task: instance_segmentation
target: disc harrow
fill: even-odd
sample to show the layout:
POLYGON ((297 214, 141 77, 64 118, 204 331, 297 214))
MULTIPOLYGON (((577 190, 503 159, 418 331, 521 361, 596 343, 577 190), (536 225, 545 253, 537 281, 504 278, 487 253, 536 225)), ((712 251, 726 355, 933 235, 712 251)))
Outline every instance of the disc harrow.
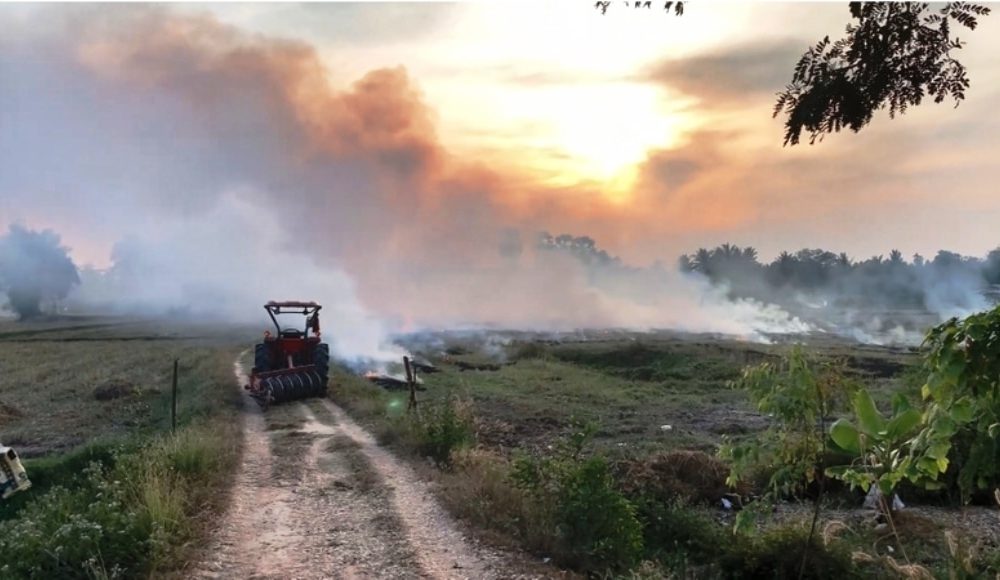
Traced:
POLYGON ((300 369, 294 371, 261 378, 259 382, 261 396, 266 400, 266 404, 273 404, 313 397, 319 397, 327 395, 327 377, 314 370, 300 369))

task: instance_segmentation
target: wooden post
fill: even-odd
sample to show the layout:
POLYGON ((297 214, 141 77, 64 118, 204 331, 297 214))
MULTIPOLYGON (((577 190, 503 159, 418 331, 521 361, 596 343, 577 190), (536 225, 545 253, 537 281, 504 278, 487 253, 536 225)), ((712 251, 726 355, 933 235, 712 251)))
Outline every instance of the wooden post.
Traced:
POLYGON ((175 358, 173 365, 172 392, 171 415, 171 428, 172 434, 176 429, 177 398, 178 378, 178 359, 175 358))
POLYGON ((416 410, 417 406, 416 395, 416 375, 415 370, 412 366, 408 356, 404 356, 403 359, 407 382, 409 387, 410 396, 408 402, 407 411, 416 410))

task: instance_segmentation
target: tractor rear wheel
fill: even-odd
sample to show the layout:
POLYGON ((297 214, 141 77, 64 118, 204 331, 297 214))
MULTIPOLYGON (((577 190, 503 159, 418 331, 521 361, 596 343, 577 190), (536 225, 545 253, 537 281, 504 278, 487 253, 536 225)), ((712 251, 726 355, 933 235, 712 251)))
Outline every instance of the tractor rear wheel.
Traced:
POLYGON ((322 381, 322 390, 325 395, 326 387, 328 381, 329 371, 329 359, 330 361, 329 345, 325 343, 319 343, 314 347, 313 356, 313 361, 317 372, 320 376, 322 381))
POLYGON ((270 359, 267 347, 265 343, 260 343, 255 345, 254 356, 254 368, 258 373, 262 372, 266 372, 270 370, 270 359))

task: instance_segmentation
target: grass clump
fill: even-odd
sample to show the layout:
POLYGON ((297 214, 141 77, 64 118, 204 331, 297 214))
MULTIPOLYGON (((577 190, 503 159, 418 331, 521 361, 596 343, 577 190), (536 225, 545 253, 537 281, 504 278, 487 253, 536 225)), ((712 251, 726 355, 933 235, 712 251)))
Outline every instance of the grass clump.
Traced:
POLYGON ((413 444, 417 452, 423 456, 431 458, 438 466, 450 466, 453 452, 474 443, 475 437, 475 428, 470 405, 458 400, 450 400, 443 404, 425 410, 417 417, 409 419, 413 436, 413 444))
POLYGON ((731 538, 725 529, 717 523, 705 509, 692 506, 680 498, 667 501, 662 501, 646 495, 633 500, 637 508, 636 513, 642 524, 646 558, 687 566, 688 562, 711 562, 719 553, 720 547, 728 543, 731 538))
POLYGON ((545 359, 550 357, 549 348, 543 343, 534 341, 528 342, 520 342, 513 348, 510 356, 515 361, 533 359, 545 359))
POLYGON ((497 534, 501 539, 514 540, 536 552, 550 554, 554 548, 550 527, 543 513, 534 509, 534 501, 512 481, 510 461, 500 455, 478 448, 457 450, 452 457, 452 465, 449 471, 440 473, 438 479, 441 499, 453 514, 497 534))
MULTIPOLYGON (((156 438, 139 447, 119 447, 107 458, 96 458, 72 477, 61 477, 64 483, 54 484, 40 492, 33 490, 32 501, 27 503, 12 517, 0 522, 0 552, 4 555, 0 578, 47 578, 138 577, 166 568, 178 554, 176 548, 191 539, 197 528, 191 516, 212 502, 213 483, 228 473, 232 455, 225 449, 227 437, 209 427, 191 427, 176 434, 156 438)), ((72 455, 62 468, 74 465, 78 455, 72 455)))

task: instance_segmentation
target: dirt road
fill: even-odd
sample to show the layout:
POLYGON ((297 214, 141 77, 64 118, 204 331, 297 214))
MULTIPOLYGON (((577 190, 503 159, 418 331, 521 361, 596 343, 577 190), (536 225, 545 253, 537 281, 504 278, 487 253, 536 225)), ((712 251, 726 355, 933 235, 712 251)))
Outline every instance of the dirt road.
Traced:
MULTIPOLYGON (((432 497, 426 483, 386 451, 377 446, 371 436, 328 399, 317 399, 273 407, 264 415, 248 396, 244 398, 244 452, 229 507, 206 558, 191 575, 199 578, 284 579, 341 578, 386 578, 481 579, 514 577, 506 556, 478 545, 465 536, 432 497)), ((239 385, 245 384, 246 378, 237 360, 233 368, 239 385)))

